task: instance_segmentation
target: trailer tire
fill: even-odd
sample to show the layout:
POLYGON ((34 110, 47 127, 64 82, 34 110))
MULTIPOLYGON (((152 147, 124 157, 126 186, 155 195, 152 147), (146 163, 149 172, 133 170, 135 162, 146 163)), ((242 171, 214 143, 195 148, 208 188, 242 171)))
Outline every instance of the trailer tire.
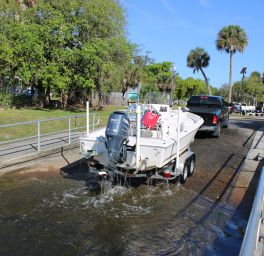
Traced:
POLYGON ((183 174, 181 175, 180 176, 180 183, 183 184, 187 181, 188 177, 188 165, 185 163, 183 170, 183 174))
POLYGON ((178 176, 172 180, 172 183, 176 185, 180 184, 179 183, 180 177, 178 176))
POLYGON ((193 175, 195 163, 193 155, 190 159, 188 167, 188 177, 191 177, 193 175))

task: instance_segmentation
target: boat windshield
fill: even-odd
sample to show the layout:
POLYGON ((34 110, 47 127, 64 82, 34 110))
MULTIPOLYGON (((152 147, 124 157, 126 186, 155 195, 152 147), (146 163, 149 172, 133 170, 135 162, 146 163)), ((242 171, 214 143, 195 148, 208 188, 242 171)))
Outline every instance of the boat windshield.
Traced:
POLYGON ((147 93, 146 96, 145 100, 145 104, 161 104, 170 105, 171 103, 171 95, 167 93, 153 92, 149 93, 147 93))

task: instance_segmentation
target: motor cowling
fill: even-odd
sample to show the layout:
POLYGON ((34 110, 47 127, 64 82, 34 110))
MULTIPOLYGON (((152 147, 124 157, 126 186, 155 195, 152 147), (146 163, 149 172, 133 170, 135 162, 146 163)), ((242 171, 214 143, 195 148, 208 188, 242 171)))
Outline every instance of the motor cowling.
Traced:
POLYGON ((116 169, 116 164, 121 164, 125 162, 126 160, 127 152, 126 145, 124 145, 124 142, 128 140, 129 120, 128 115, 125 113, 120 111, 116 111, 110 115, 105 134, 106 136, 107 143, 108 155, 106 166, 112 169, 116 169))

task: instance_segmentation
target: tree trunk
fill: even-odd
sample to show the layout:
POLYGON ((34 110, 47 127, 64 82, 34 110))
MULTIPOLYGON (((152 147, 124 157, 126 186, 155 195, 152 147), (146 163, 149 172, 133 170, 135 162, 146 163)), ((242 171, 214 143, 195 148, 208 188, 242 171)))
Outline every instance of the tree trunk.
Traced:
POLYGON ((207 87, 208 91, 208 94, 211 95, 212 95, 209 83, 208 82, 207 78, 204 72, 203 71, 203 70, 200 66, 200 70, 203 75, 206 82, 207 87))
POLYGON ((129 98, 130 85, 127 85, 126 92, 126 98, 128 102, 129 98))
POLYGON ((233 53, 231 50, 230 55, 230 69, 229 84, 229 95, 228 102, 231 103, 232 101, 232 79, 233 63, 233 53))
POLYGON ((68 95, 68 91, 63 89, 61 92, 61 97, 62 107, 64 110, 67 105, 68 95))
POLYGON ((101 106, 102 104, 101 105, 102 97, 101 93, 99 93, 98 97, 99 95, 99 99, 98 106, 101 106))
POLYGON ((50 103, 50 85, 48 85, 48 86, 45 97, 45 103, 48 104, 50 103))

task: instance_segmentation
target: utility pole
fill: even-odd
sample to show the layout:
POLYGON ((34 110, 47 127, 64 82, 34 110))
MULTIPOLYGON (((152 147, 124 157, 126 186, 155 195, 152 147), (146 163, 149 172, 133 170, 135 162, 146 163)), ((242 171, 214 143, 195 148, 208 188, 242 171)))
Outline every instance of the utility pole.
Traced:
POLYGON ((171 84, 171 108, 173 105, 173 81, 175 77, 174 70, 176 70, 176 66, 173 66, 174 64, 174 62, 172 62, 172 78, 171 81, 172 79, 171 84))
POLYGON ((243 84, 244 76, 246 72, 247 67, 245 67, 241 70, 240 74, 243 74, 242 79, 242 84, 241 99, 240 112, 240 116, 242 112, 242 107, 243 93, 243 84))

